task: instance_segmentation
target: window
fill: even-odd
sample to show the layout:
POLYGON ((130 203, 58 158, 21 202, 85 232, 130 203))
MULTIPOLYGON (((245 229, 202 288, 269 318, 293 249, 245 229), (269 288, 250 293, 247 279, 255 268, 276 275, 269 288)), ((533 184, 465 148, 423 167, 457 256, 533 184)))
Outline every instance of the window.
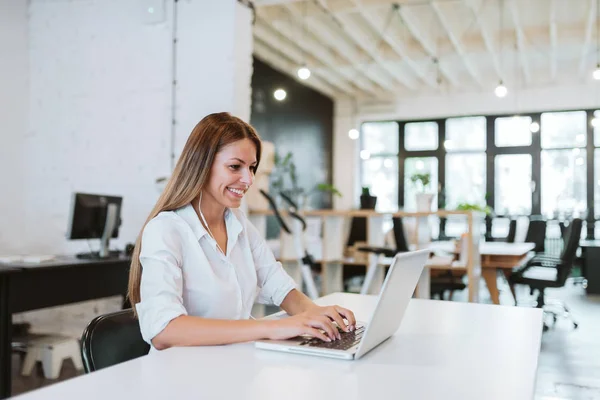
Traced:
POLYGON ((376 210, 381 211, 397 211, 398 207, 398 156, 390 157, 373 157, 367 160, 363 161, 362 170, 363 174, 362 181, 362 186, 369 186, 371 195, 377 196, 376 210))
MULTIPOLYGON (((413 183, 411 177, 416 174, 430 174, 430 183, 424 190, 425 192, 432 193, 437 193, 438 175, 438 159, 435 157, 414 157, 405 159, 404 193, 404 209, 408 211, 416 211, 416 194, 422 189, 417 185, 420 183, 413 183)), ((437 204, 437 197, 433 199, 433 204, 437 204)))
POLYGON ((532 121, 531 117, 519 116, 512 117, 495 118, 495 145, 499 147, 520 146, 530 146, 532 143, 532 135, 530 127, 532 121))
POLYGON ((446 142, 443 144, 448 152, 455 151, 468 151, 481 150, 485 151, 486 147, 486 121, 485 117, 462 117, 460 118, 450 118, 446 120, 446 142))
POLYGON ((445 147, 447 151, 446 160, 445 189, 445 208, 453 209, 461 203, 467 203, 485 205, 486 165, 486 156, 484 152, 486 147, 486 117, 462 117, 460 118, 450 118, 446 120, 446 138, 445 147))
POLYGON ((553 150, 543 150, 541 156, 541 182, 542 188, 541 199, 542 213, 550 218, 569 216, 574 214, 582 215, 587 208, 586 193, 586 157, 584 149, 574 148, 575 149, 553 150))
POLYGON ((398 150, 399 130, 397 122, 376 122, 374 123, 366 123, 362 124, 361 142, 362 146, 362 150, 367 150, 372 155, 387 153, 397 154, 398 150))
POLYGON ((446 180, 445 209, 454 209, 461 203, 467 203, 485 205, 486 181, 486 157, 485 153, 476 152, 478 153, 449 153, 446 157, 446 180))
MULTIPOLYGON (((600 219, 600 149, 596 148, 594 151, 594 176, 596 180, 593 184, 594 189, 595 217, 600 219)), ((600 228, 600 222, 595 225, 600 228)), ((600 238, 599 234, 596 238, 600 238)))
POLYGON ((541 119, 541 142, 542 148, 548 149, 557 148, 582 147, 586 145, 586 134, 587 130, 586 125, 586 113, 583 111, 575 111, 571 112, 543 113, 541 119))
POLYGON ((438 124, 435 122, 419 122, 417 123, 409 123, 405 124, 404 133, 405 149, 409 151, 428 150, 436 150, 438 147, 438 124))
POLYGON ((375 122, 362 124, 361 145, 361 149, 367 153, 361 164, 361 186, 368 186, 372 195, 377 197, 376 210, 383 212, 396 211, 398 207, 398 158, 399 136, 399 125, 395 122, 375 122))
POLYGON ((494 169, 495 177, 495 210, 498 215, 527 215, 531 213, 532 205, 532 158, 530 154, 511 154, 509 155, 499 155, 495 157, 495 165, 494 169))

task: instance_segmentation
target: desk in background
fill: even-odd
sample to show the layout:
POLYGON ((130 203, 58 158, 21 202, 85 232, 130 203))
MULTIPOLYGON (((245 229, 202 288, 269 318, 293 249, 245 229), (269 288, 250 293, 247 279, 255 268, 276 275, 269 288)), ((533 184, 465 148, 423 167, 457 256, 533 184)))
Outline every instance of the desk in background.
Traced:
MULTIPOLYGON (((533 398, 542 330, 542 310, 414 299, 410 303, 400 328, 394 336, 357 361, 339 360, 254 349, 253 343, 221 346, 174 348, 152 354, 94 373, 78 377, 22 395, 21 400, 61 399, 74 400, 85 396, 86 400, 165 399, 213 398, 232 399, 299 399, 328 400, 333 398, 356 399, 407 399, 516 400, 533 398)), ((360 321, 369 320, 376 303, 377 297, 337 293, 316 300, 321 305, 338 304, 352 309, 360 321)))
POLYGON ((130 262, 130 258, 126 257, 101 260, 83 260, 72 257, 59 257, 52 261, 36 264, 22 263, 0 264, 0 398, 5 398, 11 395, 11 336, 12 314, 22 312, 118 295, 126 296, 130 262))

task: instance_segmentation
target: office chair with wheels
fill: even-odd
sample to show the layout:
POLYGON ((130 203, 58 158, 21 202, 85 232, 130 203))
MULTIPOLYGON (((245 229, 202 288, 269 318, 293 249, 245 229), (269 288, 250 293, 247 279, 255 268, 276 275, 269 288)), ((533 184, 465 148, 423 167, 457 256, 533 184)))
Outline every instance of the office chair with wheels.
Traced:
POLYGON ((534 243, 535 245, 533 251, 536 253, 543 253, 545 250, 545 246, 546 230, 547 224, 545 220, 537 219, 530 219, 525 239, 524 241, 527 243, 534 243))
POLYGON ((490 232, 490 234, 486 236, 486 241, 495 242, 499 242, 514 243, 515 241, 516 234, 517 228, 517 220, 515 219, 510 219, 509 224, 509 230, 507 236, 503 238, 499 237, 492 237, 490 232))
POLYGON ((146 355, 150 349, 150 345, 143 340, 138 321, 131 308, 99 316, 92 320, 83 333, 81 340, 81 350, 85 373, 88 373, 146 355))
MULTIPOLYGON (((518 269, 510 276, 509 281, 512 284, 519 284, 528 285, 532 295, 535 290, 538 290, 537 304, 537 308, 543 308, 546 306, 545 289, 563 287, 572 270, 580 240, 582 228, 582 220, 576 217, 569 226, 565 234, 565 246, 559 258, 541 256, 532 258, 526 265, 518 269)), ((552 302, 552 306, 558 306, 561 312, 558 312, 548 308, 544 309, 544 312, 551 314, 555 323, 559 314, 570 316, 569 310, 565 304, 558 302, 552 302)), ((571 318, 574 328, 577 328, 578 324, 571 318)), ((545 323, 544 330, 549 329, 545 323)))

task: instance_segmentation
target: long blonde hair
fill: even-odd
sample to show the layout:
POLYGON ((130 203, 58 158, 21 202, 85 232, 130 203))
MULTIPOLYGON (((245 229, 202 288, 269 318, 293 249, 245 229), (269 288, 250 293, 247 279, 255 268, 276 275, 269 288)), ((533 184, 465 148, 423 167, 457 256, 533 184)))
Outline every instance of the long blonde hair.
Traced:
POLYGON ((129 275, 128 294, 129 299, 135 314, 135 305, 141 301, 140 288, 142 268, 139 258, 141 250, 141 239, 143 231, 147 223, 161 212, 175 210, 188 204, 198 196, 208 180, 215 156, 224 146, 243 139, 250 139, 256 146, 257 168, 261 153, 261 140, 252 126, 238 118, 224 112, 207 115, 193 129, 185 145, 172 174, 165 188, 144 224, 137 239, 133 253, 129 275))

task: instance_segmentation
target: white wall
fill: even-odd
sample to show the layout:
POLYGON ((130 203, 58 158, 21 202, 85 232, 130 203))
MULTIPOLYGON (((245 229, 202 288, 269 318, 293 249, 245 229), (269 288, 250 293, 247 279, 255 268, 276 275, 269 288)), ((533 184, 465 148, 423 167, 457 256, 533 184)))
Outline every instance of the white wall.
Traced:
MULTIPOLYGON (((67 254, 89 250, 86 241, 66 241, 72 192, 102 193, 123 196, 122 224, 119 239, 111 242, 111 247, 122 248, 125 243, 133 242, 159 194, 154 179, 170 174, 172 113, 173 1, 161 0, 29 0, 0 0, 0 37, 17 39, 0 42, 1 59, 13 60, 0 68, 0 76, 11 82, 8 93, 0 89, 0 108, 11 116, 6 124, 3 113, 0 126, 9 133, 8 144, 11 158, 0 160, 2 171, 16 171, 10 180, 3 177, 2 213, 0 253, 32 253, 67 254), (12 212, 13 205, 21 205, 20 212, 12 212), (3 12, 9 2, 8 14, 3 12)), ((251 39, 236 44, 235 36, 250 31, 251 13, 236 1, 187 0, 178 2, 177 35, 176 145, 177 156, 193 126, 209 112, 229 111, 248 119, 250 109, 251 39)), ((107 311, 107 303, 118 307, 120 303, 113 299, 111 303, 91 302, 85 307, 71 306, 53 311, 35 311, 15 318, 32 321, 36 330, 79 334, 94 313, 107 311), (79 326, 75 328, 67 322, 74 318, 79 326)), ((97 240, 91 243, 96 250, 99 244, 97 240)))
POLYGON ((21 242, 18 238, 23 236, 24 211, 21 201, 23 197, 23 144, 27 129, 28 85, 28 51, 27 18, 27 0, 0 0, 0 254, 10 254, 21 251, 21 242))
MULTIPOLYGON (((516 92, 509 87, 509 95, 501 100, 495 96, 492 89, 487 92, 415 97, 401 100, 393 104, 375 104, 359 103, 357 117, 359 126, 362 121, 395 120, 409 120, 467 115, 484 115, 555 110, 579 109, 600 107, 600 83, 591 80, 578 85, 524 89, 516 92)), ((345 197, 334 203, 335 208, 342 209, 358 207, 359 172, 358 159, 360 140, 352 141, 348 139, 349 119, 349 100, 339 99, 336 103, 334 138, 334 183, 342 193, 354 193, 351 198, 345 197), (349 154, 354 154, 352 161, 356 166, 350 166, 349 154)))

